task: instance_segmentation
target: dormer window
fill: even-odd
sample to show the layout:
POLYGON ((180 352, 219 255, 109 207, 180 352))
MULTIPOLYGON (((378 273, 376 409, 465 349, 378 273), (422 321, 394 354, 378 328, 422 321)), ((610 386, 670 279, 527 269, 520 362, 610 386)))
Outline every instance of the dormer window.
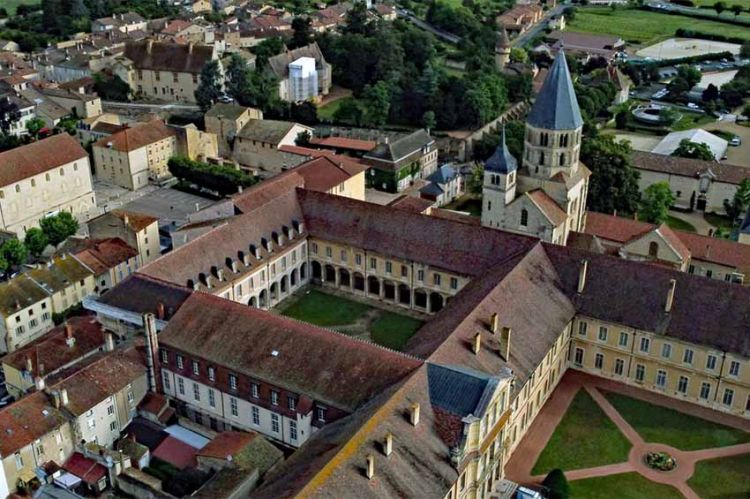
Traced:
POLYGON ((520 222, 520 226, 523 227, 527 227, 528 223, 528 212, 525 208, 521 210, 520 222))

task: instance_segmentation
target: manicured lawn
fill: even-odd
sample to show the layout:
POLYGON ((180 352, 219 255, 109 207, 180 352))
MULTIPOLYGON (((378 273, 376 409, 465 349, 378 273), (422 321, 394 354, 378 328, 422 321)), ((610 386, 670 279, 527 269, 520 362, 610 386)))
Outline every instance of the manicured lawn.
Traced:
POLYGON ((566 470, 580 469, 627 461, 631 444, 585 390, 581 389, 577 394, 538 459, 532 470, 532 474, 537 475, 544 474, 555 468, 566 470))
POLYGON ((420 320, 394 313, 384 311, 379 316, 370 326, 370 334, 373 341, 382 346, 396 350, 401 350, 409 339, 424 323, 420 320))
POLYGON ((617 36, 632 43, 640 43, 648 45, 673 36, 678 28, 687 28, 703 32, 750 39, 750 28, 712 21, 696 19, 684 16, 664 14, 640 10, 623 8, 612 11, 609 7, 592 7, 590 8, 579 8, 573 21, 568 23, 567 31, 581 32, 617 36))
POLYGON ((471 215, 477 217, 481 217, 482 207, 482 200, 479 198, 468 196, 464 196, 443 207, 446 209, 467 212, 471 215))
POLYGON ((318 107, 318 118, 321 120, 327 120, 329 121, 334 119, 334 115, 344 102, 349 101, 358 101, 353 97, 343 97, 327 104, 322 106, 318 107))
POLYGON ((692 416, 670 409, 615 393, 605 392, 605 396, 624 418, 641 436, 646 442, 659 443, 669 445, 678 449, 689 451, 715 447, 727 446, 741 443, 750 442, 750 433, 728 427, 703 419, 692 416))
POLYGON ((636 473, 625 473, 616 475, 584 479, 570 482, 570 499, 599 499, 609 497, 616 497, 620 499, 680 499, 684 497, 673 487, 652 482, 636 473))
POLYGON ((676 131, 681 131, 699 127, 712 122, 716 122, 716 118, 706 114, 698 113, 682 112, 682 117, 670 127, 671 130, 676 131))
POLYGON ((367 311, 371 308, 367 305, 324 293, 316 290, 310 290, 307 294, 301 297, 295 302, 281 312, 283 315, 320 326, 331 326, 352 324, 367 311))
POLYGON ((687 483, 702 499, 750 498, 750 479, 748 479, 748 473, 750 469, 750 454, 710 460, 700 461, 696 464, 694 473, 687 483))
POLYGON ((688 222, 684 220, 670 215, 667 219, 666 223, 670 228, 690 232, 697 232, 694 226, 688 222))

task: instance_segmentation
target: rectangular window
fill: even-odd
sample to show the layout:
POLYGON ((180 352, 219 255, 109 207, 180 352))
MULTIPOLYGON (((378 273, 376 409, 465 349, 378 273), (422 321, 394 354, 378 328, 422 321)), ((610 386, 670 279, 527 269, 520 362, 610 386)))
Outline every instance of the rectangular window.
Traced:
POLYGON ((732 376, 737 376, 739 375, 740 367, 740 363, 737 361, 731 361, 729 370, 729 374, 732 376))
POLYGON ((713 272, 711 269, 708 269, 706 272, 706 277, 711 278, 712 278, 713 272))
POLYGON ((313 254, 317 254, 318 250, 318 248, 317 243, 313 242, 312 242, 310 246, 311 250, 311 251, 313 254))
POLYGON ((370 257, 370 268, 372 269, 376 269, 377 267, 377 262, 376 258, 372 257, 371 259, 370 257))
POLYGON ((259 385, 256 383, 252 383, 251 388, 251 396, 254 398, 259 398, 259 385))
POLYGON ((710 396, 711 387, 710 383, 706 382, 702 382, 700 392, 700 398, 704 400, 708 400, 710 396))
POLYGON ((275 390, 271 390, 271 404, 275 406, 279 405, 278 404, 279 398, 279 392, 275 390))
POLYGON ((582 348, 576 348, 575 351, 574 363, 578 366, 582 366, 583 363, 584 351, 582 348))
POLYGON ((182 355, 178 354, 177 357, 177 366, 179 369, 183 369, 184 367, 184 360, 182 355))
POLYGON ((208 367, 208 377, 210 381, 215 381, 215 368, 213 367, 208 367))
POLYGON ((417 275, 417 280, 420 281, 424 281, 424 271, 422 270, 418 270, 417 275))
POLYGON ((734 390, 730 388, 726 388, 722 399, 722 403, 727 406, 732 406, 733 402, 734 392, 734 390))
POLYGON ((624 368, 624 361, 621 359, 617 359, 616 358, 614 371, 616 375, 620 376, 623 374, 624 368))
POLYGON ((232 397, 230 397, 230 407, 231 415, 236 417, 237 415, 238 417, 238 403, 236 398, 232 397))
POLYGON ((608 330, 605 326, 600 326, 598 336, 599 341, 607 341, 608 334, 608 330))
POLYGON ((450 281, 450 285, 451 289, 455 289, 454 290, 458 288, 458 279, 454 277, 451 277, 450 281))
POLYGON ((401 265, 401 276, 403 277, 407 277, 408 275, 408 270, 407 266, 403 265, 401 265))
POLYGON ((683 362, 687 364, 692 364, 693 362, 694 351, 690 349, 686 349, 684 352, 683 358, 683 362))
POLYGON ((110 423, 110 429, 112 432, 117 431, 117 423, 118 422, 114 421, 110 423))
POLYGON ((587 332, 587 322, 582 321, 580 322, 579 323, 578 334, 581 336, 586 336, 587 332))
POLYGON ((279 418, 278 414, 273 413, 271 414, 272 424, 272 432, 277 433, 279 433, 280 427, 279 422, 279 418))
POLYGON ((165 365, 169 364, 168 363, 168 353, 166 350, 162 349, 160 352, 161 359, 161 363, 165 365))
POLYGON ((436 273, 433 276, 433 282, 435 286, 440 286, 441 284, 441 275, 436 273))
POLYGON ((688 385, 688 378, 685 376, 680 376, 679 379, 678 384, 677 391, 683 395, 687 393, 688 385))
POLYGON ((192 363, 192 370, 194 375, 199 375, 200 371, 199 368, 199 364, 197 361, 193 360, 192 363))
POLYGON ((340 253, 340 258, 342 262, 346 262, 347 260, 347 254, 345 250, 341 250, 340 253))
POLYGON ((15 458, 15 462, 17 470, 21 470, 24 466, 23 459, 20 453, 16 452, 14 456, 15 458))
POLYGON ((356 254, 355 257, 355 262, 357 266, 361 266, 362 264, 362 255, 360 254, 356 254))
POLYGON ((324 407, 317 407, 317 414, 316 414, 318 422, 325 422, 326 412, 326 408, 324 407))
POLYGON ((256 406, 252 406, 252 423, 257 426, 260 425, 260 412, 258 407, 256 406))
POLYGON ((717 357, 714 355, 709 354, 707 357, 706 365, 706 369, 710 370, 714 370, 716 367, 717 357))
POLYGON ((644 382, 645 374, 645 366, 640 364, 639 363, 636 367, 635 376, 635 380, 640 383, 644 382))
POLYGON ((237 376, 233 374, 230 374, 229 377, 229 384, 231 389, 233 390, 237 390, 237 376))
POLYGON ((662 346, 662 351, 661 353, 662 357, 666 358, 670 358, 671 356, 671 345, 665 342, 662 346))
POLYGON ((208 397, 209 405, 212 407, 216 407, 215 400, 215 393, 213 389, 208 389, 208 397))
POLYGON ((332 256, 332 251, 331 247, 326 247, 326 257, 331 258, 332 256))
POLYGON ((289 395, 287 396, 288 408, 289 410, 294 411, 296 410, 297 400, 298 399, 294 396, 289 395))
POLYGON ((290 427, 289 425, 290 433, 290 438, 293 440, 297 440, 298 436, 297 425, 296 421, 290 421, 290 427))
POLYGON ((642 337, 640 343, 640 351, 646 353, 648 353, 650 349, 650 339, 645 337, 642 337))
POLYGON ((180 395, 184 395, 184 381, 182 378, 178 378, 178 392, 180 395))
POLYGON ((388 261, 385 263, 385 267, 386 273, 392 273, 392 262, 388 261))
POLYGON ((598 369, 602 369, 603 365, 604 355, 598 352, 595 356, 595 368, 598 369))
POLYGON ((628 336, 629 336, 627 332, 620 332, 619 341, 619 346, 623 347, 627 347, 628 343, 628 336))
POLYGON ((169 374, 165 371, 163 373, 163 383, 164 389, 167 391, 171 391, 169 374))
POLYGON ((107 414, 109 415, 113 415, 114 413, 114 407, 115 406, 111 405, 107 407, 107 414))
POLYGON ((196 401, 200 401, 200 388, 198 384, 197 383, 193 383, 193 390, 194 398, 196 401))
POLYGON ((656 380, 656 386, 659 388, 665 388, 666 384, 667 374, 665 370, 659 370, 657 371, 656 380))

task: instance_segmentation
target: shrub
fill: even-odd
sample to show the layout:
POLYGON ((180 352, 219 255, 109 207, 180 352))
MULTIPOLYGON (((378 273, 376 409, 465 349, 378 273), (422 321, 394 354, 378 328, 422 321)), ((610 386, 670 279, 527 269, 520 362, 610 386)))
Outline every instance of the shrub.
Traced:
POLYGON ((570 491, 568 483, 563 471, 559 469, 552 469, 542 482, 542 485, 546 488, 548 493, 547 496, 550 499, 567 499, 570 495, 570 491))
POLYGON ((237 192, 239 187, 250 187, 258 181, 255 177, 244 171, 227 166, 208 164, 177 156, 169 159, 168 166, 170 173, 176 177, 198 185, 223 195, 229 195, 237 192))

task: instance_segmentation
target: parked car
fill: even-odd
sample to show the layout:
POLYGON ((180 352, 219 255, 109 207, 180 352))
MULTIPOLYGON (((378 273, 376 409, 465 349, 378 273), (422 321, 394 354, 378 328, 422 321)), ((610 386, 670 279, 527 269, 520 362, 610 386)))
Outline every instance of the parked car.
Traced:
POLYGON ((732 146, 736 146, 734 147, 740 146, 742 142, 740 137, 739 136, 735 136, 730 140, 729 145, 732 146))
POLYGON ((697 110, 701 108, 696 104, 691 102, 686 104, 688 108, 697 110))

